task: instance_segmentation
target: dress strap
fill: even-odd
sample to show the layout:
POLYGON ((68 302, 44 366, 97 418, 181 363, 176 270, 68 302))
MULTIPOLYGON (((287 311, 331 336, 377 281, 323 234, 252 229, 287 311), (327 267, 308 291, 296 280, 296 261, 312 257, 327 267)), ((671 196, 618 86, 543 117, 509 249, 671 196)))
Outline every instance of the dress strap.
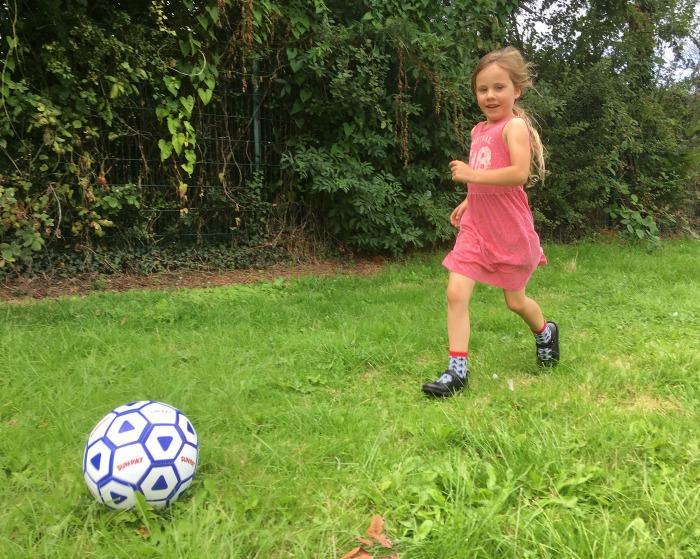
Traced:
POLYGON ((517 117, 514 115, 505 118, 495 123, 489 128, 487 130, 490 132, 496 130, 501 130, 513 119, 517 117))

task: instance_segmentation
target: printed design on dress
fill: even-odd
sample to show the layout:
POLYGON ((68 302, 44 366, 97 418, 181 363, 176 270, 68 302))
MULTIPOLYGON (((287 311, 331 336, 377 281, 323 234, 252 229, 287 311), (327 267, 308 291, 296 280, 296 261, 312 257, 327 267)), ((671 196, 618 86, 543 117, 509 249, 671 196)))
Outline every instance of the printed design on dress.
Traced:
POLYGON ((477 152, 472 154, 470 160, 470 165, 474 170, 483 169, 490 169, 491 163, 492 154, 491 150, 489 146, 482 146, 477 152))

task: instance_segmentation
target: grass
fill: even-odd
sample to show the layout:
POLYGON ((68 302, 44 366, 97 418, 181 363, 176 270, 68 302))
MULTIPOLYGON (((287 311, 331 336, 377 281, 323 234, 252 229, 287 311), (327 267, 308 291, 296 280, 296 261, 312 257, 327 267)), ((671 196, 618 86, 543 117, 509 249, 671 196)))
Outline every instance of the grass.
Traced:
POLYGON ((472 305, 471 390, 446 402, 425 399, 418 388, 445 366, 444 272, 438 255, 413 258, 371 277, 304 278, 212 289, 94 294, 89 297, 0 305, 0 557, 117 557, 338 558, 357 545, 373 514, 382 514, 401 559, 642 557, 647 558, 700 557, 700 398, 699 299, 700 257, 697 241, 668 241, 655 251, 621 244, 549 246, 550 266, 536 272, 528 291, 561 326, 563 363, 550 373, 536 370, 532 339, 519 319, 506 309, 499 290, 478 286, 472 305), (194 423, 200 437, 200 465, 194 483, 177 503, 162 511, 110 511, 92 499, 82 479, 81 458, 88 431, 108 410, 134 399, 158 399, 182 409, 194 423))

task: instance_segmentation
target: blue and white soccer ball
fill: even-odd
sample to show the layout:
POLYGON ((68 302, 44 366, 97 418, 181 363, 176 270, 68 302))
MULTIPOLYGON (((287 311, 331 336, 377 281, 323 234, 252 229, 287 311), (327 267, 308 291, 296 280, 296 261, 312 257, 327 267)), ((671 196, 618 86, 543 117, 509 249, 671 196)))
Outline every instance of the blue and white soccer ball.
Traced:
POLYGON ((114 509, 129 509, 136 504, 135 492, 141 492, 148 503, 158 506, 163 506, 176 500, 191 483, 196 470, 198 455, 198 440, 194 427, 185 415, 174 407, 156 401, 141 401, 126 404, 115 409, 99 421, 88 437, 83 459, 84 477, 90 491, 99 501, 114 509))

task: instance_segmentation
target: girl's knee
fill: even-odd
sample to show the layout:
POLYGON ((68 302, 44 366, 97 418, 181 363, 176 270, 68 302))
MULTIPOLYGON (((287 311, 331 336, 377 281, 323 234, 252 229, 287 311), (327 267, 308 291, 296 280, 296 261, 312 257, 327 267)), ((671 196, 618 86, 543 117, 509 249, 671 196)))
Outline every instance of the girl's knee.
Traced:
POLYGON ((525 311, 526 303, 526 298, 505 297, 505 302, 508 309, 513 312, 520 315, 525 311))
POLYGON ((448 285, 446 289, 446 297, 449 304, 464 304, 468 303, 469 299, 469 294, 463 289, 459 288, 459 286, 452 285, 448 285))

